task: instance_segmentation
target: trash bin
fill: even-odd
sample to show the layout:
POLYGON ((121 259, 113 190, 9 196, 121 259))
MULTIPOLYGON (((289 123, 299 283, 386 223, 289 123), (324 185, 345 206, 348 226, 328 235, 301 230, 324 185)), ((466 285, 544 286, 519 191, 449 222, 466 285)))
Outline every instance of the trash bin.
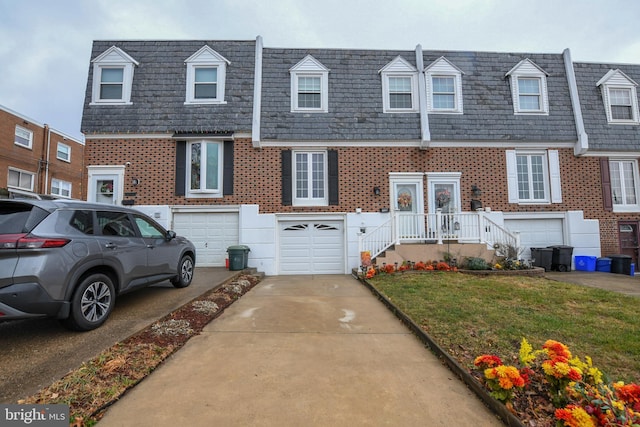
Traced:
POLYGON ((607 273, 611 272, 611 258, 605 257, 600 257, 602 258, 597 258, 596 263, 596 271, 601 272, 607 272, 607 273))
POLYGON ((582 256, 576 255, 574 258, 575 269, 579 271, 585 271, 592 272, 596 270, 596 266, 597 256, 582 256))
POLYGON ((542 267, 546 271, 550 271, 552 264, 552 258, 553 250, 550 248, 530 248, 531 253, 531 257, 533 260, 533 265, 537 267, 542 267))
POLYGON ((549 246, 553 250, 552 257, 552 269, 562 272, 569 271, 571 270, 572 257, 573 247, 570 246, 560 245, 549 246))
POLYGON ((619 255, 610 255, 611 261, 611 273, 630 275, 631 271, 631 263, 632 257, 627 255, 617 254, 619 255))
POLYGON ((229 255, 229 270, 234 271, 242 270, 247 268, 248 262, 248 253, 250 250, 248 246, 242 245, 238 245, 234 246, 231 246, 226 249, 229 255))

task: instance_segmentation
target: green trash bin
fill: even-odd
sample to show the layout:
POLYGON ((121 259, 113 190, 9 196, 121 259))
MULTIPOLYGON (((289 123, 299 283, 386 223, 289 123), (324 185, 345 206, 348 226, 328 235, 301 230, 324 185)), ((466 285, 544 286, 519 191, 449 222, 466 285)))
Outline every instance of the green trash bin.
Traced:
POLYGON ((248 246, 242 245, 235 245, 227 248, 227 252, 229 255, 229 269, 232 271, 236 271, 245 269, 248 265, 248 253, 250 250, 248 246))

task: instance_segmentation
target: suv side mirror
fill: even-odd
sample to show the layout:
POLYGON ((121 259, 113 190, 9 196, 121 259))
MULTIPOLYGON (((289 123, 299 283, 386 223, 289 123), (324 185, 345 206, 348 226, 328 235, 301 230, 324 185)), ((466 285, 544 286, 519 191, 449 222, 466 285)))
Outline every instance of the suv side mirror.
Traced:
POLYGON ((168 241, 174 239, 176 237, 176 233, 172 230, 168 230, 170 231, 167 231, 165 238, 168 241))

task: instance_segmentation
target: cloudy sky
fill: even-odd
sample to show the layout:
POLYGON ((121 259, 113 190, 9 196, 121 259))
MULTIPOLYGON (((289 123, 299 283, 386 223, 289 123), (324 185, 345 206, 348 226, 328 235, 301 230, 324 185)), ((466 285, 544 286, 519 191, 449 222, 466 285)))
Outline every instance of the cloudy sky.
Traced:
POLYGON ((558 53, 569 47, 574 61, 625 63, 640 63, 640 0, 55 0, 0 0, 0 105, 80 139, 80 122, 93 40, 188 39, 252 40, 262 35, 265 47, 319 48, 412 49, 419 43, 426 49, 558 53))

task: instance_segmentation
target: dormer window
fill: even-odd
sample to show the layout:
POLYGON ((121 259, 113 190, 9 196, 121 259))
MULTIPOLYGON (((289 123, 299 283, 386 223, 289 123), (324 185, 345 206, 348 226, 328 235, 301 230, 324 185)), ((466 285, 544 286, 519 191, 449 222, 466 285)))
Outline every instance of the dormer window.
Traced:
POLYGON ((200 50, 187 59, 185 62, 187 66, 186 79, 186 97, 185 104, 221 104, 225 103, 225 89, 226 67, 230 62, 208 46, 203 46, 200 50))
POLYGON ((617 70, 611 70, 596 84, 601 88, 608 122, 614 124, 640 124, 640 116, 638 112, 638 105, 636 87, 638 85, 621 71, 617 70))
POLYGON ((93 60, 93 75, 92 98, 91 104, 118 104, 131 105, 131 93, 134 71, 134 67, 140 64, 118 47, 113 46, 93 60))
POLYGON ((418 111, 417 86, 417 69, 401 57, 399 56, 379 71, 382 77, 383 109, 384 113, 412 113, 418 111))
POLYGON ((549 115, 549 110, 546 79, 547 73, 530 60, 525 59, 512 68, 505 76, 510 78, 514 111, 515 114, 526 114, 549 115))
POLYGON ((441 57, 425 69, 427 90, 427 109, 429 113, 452 113, 463 114, 462 91, 462 86, 461 81, 462 71, 455 66, 443 57, 441 57))
POLYGON ((328 77, 329 69, 327 68, 309 54, 289 70, 291 75, 291 112, 328 112, 328 77))

